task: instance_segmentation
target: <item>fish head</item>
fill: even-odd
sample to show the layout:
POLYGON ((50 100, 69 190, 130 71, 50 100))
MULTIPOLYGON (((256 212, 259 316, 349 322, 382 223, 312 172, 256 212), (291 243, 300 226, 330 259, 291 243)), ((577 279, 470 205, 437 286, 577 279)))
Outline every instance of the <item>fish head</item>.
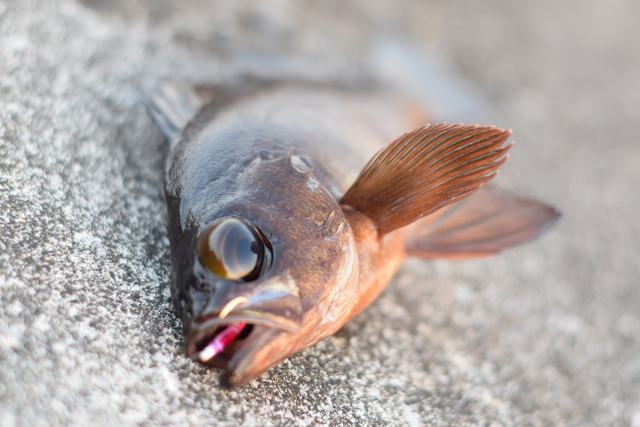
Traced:
POLYGON ((244 383, 293 353, 336 331, 342 325, 355 298, 358 267, 356 246, 351 228, 337 200, 318 179, 305 159, 290 153, 279 157, 252 161, 226 183, 227 196, 219 198, 193 233, 191 259, 178 274, 180 298, 185 320, 187 354, 206 364, 225 368, 224 380, 227 384, 236 385, 244 383), (227 343, 227 334, 233 338, 227 343))

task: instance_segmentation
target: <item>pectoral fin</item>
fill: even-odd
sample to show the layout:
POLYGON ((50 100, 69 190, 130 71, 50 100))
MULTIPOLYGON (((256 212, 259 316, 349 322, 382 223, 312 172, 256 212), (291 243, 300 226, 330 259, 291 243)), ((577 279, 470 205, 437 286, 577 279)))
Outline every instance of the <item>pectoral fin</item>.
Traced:
POLYGON ((499 168, 507 158, 507 152, 511 145, 503 145, 511 133, 494 127, 453 124, 438 124, 422 127, 401 136, 373 157, 341 200, 342 204, 348 205, 369 217, 374 222, 380 236, 411 223, 469 195, 495 176, 499 168))
POLYGON ((531 199, 520 197, 508 191, 489 184, 461 203, 449 207, 415 225, 415 232, 411 231, 407 247, 408 255, 424 258, 471 258, 492 255, 512 246, 532 240, 555 222, 561 215, 554 208, 531 199))

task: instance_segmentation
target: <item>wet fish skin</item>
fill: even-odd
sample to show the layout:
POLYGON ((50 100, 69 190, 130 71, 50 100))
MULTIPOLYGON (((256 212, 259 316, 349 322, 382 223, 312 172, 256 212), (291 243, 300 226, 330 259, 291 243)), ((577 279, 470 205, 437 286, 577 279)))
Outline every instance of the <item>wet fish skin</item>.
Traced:
MULTIPOLYGON (((245 318, 247 309, 287 320, 296 319, 297 332, 284 332, 266 321, 264 329, 255 328, 248 341, 270 337, 254 349, 247 341, 230 362, 227 382, 235 384, 244 382, 290 354, 334 332, 342 324, 349 302, 356 298, 355 290, 348 286, 358 275, 357 251, 348 222, 338 202, 318 177, 323 171, 322 167, 304 153, 308 142, 293 130, 258 122, 253 125, 234 125, 220 131, 218 125, 224 117, 212 120, 197 117, 184 133, 188 136, 175 147, 166 180, 174 272, 173 298, 182 315, 187 335, 187 352, 194 352, 195 326, 220 312, 228 301, 241 295, 260 302, 232 313, 227 320, 232 321, 238 316, 245 318), (274 249, 273 265, 256 283, 240 283, 206 275, 199 277, 193 274, 195 259, 194 249, 199 232, 215 219, 223 217, 240 217, 264 233, 274 249), (287 293, 271 291, 265 283, 284 282, 287 293), (334 291, 343 288, 339 295, 334 291)), ((248 320, 260 325, 263 320, 249 316, 248 320)))
MULTIPOLYGON (((172 298, 183 320, 187 355, 195 354, 200 344, 221 325, 239 322, 255 325, 247 338, 236 343, 225 359, 218 359, 213 363, 224 368, 223 384, 234 386, 244 384, 287 357, 332 334, 371 303, 381 293, 406 255, 412 228, 395 225, 408 223, 406 218, 393 219, 415 210, 412 222, 420 218, 423 205, 402 205, 403 194, 394 194, 394 187, 416 192, 419 199, 445 204, 469 194, 492 176, 480 170, 477 183, 458 178, 466 187, 452 187, 440 197, 437 189, 447 185, 446 174, 439 177, 436 166, 424 167, 430 175, 405 178, 397 174, 401 167, 375 175, 383 168, 378 165, 368 178, 400 183, 386 186, 389 196, 369 194, 372 190, 356 178, 373 154, 402 132, 415 126, 415 105, 381 91, 362 91, 296 82, 207 90, 212 102, 184 108, 189 102, 172 102, 185 110, 177 116, 193 116, 179 133, 180 124, 174 124, 173 141, 167 160, 165 180, 173 270, 172 298), (214 222, 227 217, 239 218, 263 233, 274 253, 271 264, 256 281, 225 280, 200 266, 195 249, 200 234, 214 222), (430 177, 436 186, 431 196, 419 192, 411 182, 430 177), (244 302, 222 318, 220 314, 229 303, 239 298, 244 302), (381 211, 391 212, 391 220, 379 218, 381 211), (389 209, 380 209, 380 203, 389 205, 389 209)), ((536 203, 529 223, 533 233, 558 215, 536 203)), ((508 147, 495 151, 508 135, 482 127, 497 140, 483 146, 501 162, 508 147)), ((470 128, 441 129, 443 133, 480 132, 470 128)), ((428 133, 428 129, 406 137, 408 145, 428 133)), ((429 154, 428 141, 417 147, 429 154)), ((443 156, 452 149, 441 143, 443 156)), ((490 240, 492 231, 479 230, 490 240)), ((520 243, 524 238, 509 241, 509 245, 520 243)), ((497 170, 499 163, 484 163, 497 170)))

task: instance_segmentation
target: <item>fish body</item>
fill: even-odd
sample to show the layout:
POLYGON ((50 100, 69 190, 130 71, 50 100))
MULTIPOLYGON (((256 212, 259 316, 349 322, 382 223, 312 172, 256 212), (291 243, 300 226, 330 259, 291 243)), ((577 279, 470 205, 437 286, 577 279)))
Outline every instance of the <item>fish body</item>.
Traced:
POLYGON ((152 113, 171 142, 167 158, 165 180, 173 270, 172 297, 184 324, 186 353, 204 363, 224 368, 223 383, 234 386, 244 384, 287 357, 332 334, 371 303, 387 285, 404 258, 413 255, 425 258, 485 256, 533 237, 558 216, 552 208, 493 187, 479 188, 493 177, 506 158, 508 132, 491 127, 455 125, 425 125, 425 118, 412 102, 376 88, 358 89, 298 81, 294 82, 249 82, 221 87, 184 86, 171 89, 153 105, 152 113))

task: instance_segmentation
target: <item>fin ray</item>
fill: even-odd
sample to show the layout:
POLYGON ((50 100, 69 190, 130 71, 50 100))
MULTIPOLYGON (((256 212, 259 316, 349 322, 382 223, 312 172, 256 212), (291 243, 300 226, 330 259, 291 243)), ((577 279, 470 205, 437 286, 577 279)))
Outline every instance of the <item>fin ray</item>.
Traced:
POLYGON ((147 110, 149 114, 172 145, 179 138, 182 131, 190 120, 195 116, 200 109, 214 97, 215 87, 200 86, 194 84, 165 81, 158 86, 146 104, 147 110))
POLYGON ((503 145, 511 132, 488 126, 449 124, 436 124, 422 127, 401 136, 372 158, 351 187, 342 198, 341 203, 348 205, 366 215, 374 221, 380 236, 408 224, 470 194, 495 176, 498 168, 505 162, 510 145, 503 145))
POLYGON ((426 218, 416 225, 407 246, 407 253, 411 256, 426 258, 473 258, 496 254, 507 248, 532 240, 557 220, 560 215, 554 208, 534 200, 517 196, 511 192, 492 185, 487 185, 470 197, 458 204, 445 208, 431 218, 426 218))

